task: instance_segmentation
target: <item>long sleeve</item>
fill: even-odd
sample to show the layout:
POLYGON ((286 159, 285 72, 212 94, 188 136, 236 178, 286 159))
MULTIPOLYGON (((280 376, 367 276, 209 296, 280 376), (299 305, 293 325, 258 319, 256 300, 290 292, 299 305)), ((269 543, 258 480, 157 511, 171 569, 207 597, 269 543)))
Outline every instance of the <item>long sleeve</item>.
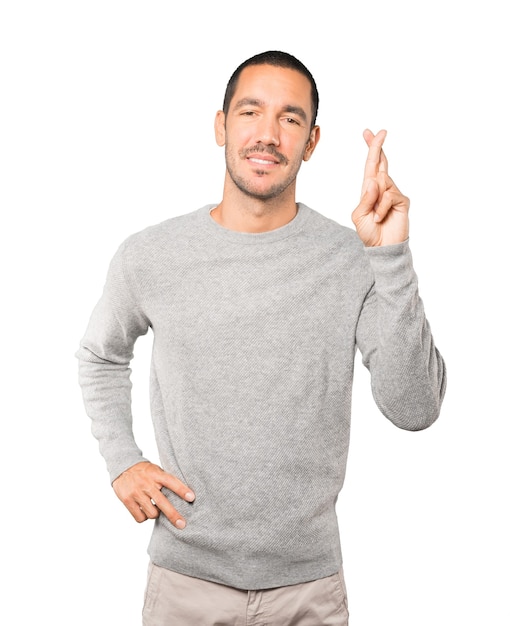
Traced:
POLYGON ((407 241, 401 244, 365 249, 374 274, 374 284, 364 303, 357 330, 357 343, 362 354, 363 364, 370 370, 373 396, 381 412, 398 427, 408 430, 420 430, 428 427, 438 418, 446 387, 446 371, 443 359, 436 348, 418 291, 418 281, 413 267, 410 249, 407 241))
POLYGON ((85 334, 76 355, 79 360, 79 382, 81 386, 86 411, 92 422, 92 432, 99 442, 100 451, 105 459, 112 481, 127 468, 138 462, 145 460, 134 439, 132 427, 130 364, 136 339, 148 331, 149 323, 137 303, 127 279, 124 264, 125 243, 123 244, 111 262, 102 296, 93 311, 85 334))

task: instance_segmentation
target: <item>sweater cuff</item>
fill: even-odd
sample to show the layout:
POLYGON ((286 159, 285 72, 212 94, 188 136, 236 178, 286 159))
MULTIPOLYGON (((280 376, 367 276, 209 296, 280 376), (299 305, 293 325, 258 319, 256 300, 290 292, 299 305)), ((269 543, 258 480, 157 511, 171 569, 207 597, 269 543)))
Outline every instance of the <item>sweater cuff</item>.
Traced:
POLYGON ((416 280, 411 252, 409 245, 409 238, 403 242, 386 246, 370 247, 365 247, 365 252, 374 273, 377 289, 387 288, 393 290, 397 285, 408 284, 416 280))
POLYGON ((116 455, 116 458, 109 462, 107 464, 110 477, 110 485, 125 471, 134 465, 141 462, 150 462, 147 458, 143 457, 139 452, 133 451, 130 453, 116 455))

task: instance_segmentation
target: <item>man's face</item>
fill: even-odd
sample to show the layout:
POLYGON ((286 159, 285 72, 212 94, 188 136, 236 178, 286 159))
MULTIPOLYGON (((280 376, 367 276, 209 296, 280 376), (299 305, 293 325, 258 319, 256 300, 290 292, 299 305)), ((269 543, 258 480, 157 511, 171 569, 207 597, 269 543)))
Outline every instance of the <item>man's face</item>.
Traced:
POLYGON ((295 70, 267 65, 256 65, 245 68, 241 74, 226 119, 222 111, 218 112, 216 120, 216 139, 218 144, 225 147, 227 174, 227 184, 232 184, 248 196, 262 200, 275 198, 286 191, 294 194, 296 177, 303 160, 309 159, 319 139, 319 127, 311 127, 312 113, 311 86, 307 78, 295 70))

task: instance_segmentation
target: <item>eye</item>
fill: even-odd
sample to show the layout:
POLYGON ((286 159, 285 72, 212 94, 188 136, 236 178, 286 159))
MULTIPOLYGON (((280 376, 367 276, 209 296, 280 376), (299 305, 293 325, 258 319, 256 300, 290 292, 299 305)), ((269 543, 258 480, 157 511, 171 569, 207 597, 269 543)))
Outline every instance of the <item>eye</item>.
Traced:
POLYGON ((294 118, 289 117, 285 117, 283 120, 284 122, 289 124, 292 125, 299 125, 299 121, 294 118))

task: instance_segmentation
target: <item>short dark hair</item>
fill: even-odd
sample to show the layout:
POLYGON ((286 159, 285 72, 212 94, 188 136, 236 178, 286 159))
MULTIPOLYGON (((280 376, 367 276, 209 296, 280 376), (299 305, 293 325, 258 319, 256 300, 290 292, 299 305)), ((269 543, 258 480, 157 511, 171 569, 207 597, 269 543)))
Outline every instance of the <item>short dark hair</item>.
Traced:
POLYGON ((227 115, 232 99, 238 83, 241 72, 247 67, 257 65, 270 65, 278 67, 296 70, 307 78, 311 85, 312 113, 312 128, 315 124, 319 105, 319 97, 317 87, 313 76, 304 64, 291 54, 280 51, 268 51, 258 54, 244 61, 233 73, 227 85, 224 98, 223 107, 223 112, 227 115))

